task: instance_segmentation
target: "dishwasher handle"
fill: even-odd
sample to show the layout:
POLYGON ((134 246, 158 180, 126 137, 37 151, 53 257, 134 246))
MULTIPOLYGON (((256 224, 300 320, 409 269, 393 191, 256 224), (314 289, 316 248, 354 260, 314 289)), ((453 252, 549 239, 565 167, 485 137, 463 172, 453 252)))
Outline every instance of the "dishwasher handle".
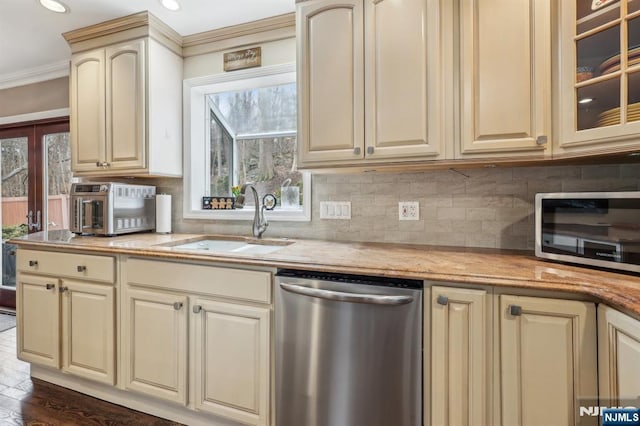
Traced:
POLYGON ((295 284, 280 283, 280 287, 286 291, 312 297, 334 301, 383 305, 397 306, 410 303, 415 299, 411 296, 376 295, 351 293, 328 290, 307 287, 303 285, 295 284))

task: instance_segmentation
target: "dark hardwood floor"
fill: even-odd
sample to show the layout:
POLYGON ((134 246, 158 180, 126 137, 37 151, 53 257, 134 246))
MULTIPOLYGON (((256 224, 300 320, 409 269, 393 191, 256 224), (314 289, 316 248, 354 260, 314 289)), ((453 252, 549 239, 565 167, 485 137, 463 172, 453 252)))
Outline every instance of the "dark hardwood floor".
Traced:
POLYGON ((178 425, 178 424, 96 399, 89 396, 35 379, 31 379, 29 373, 29 365, 16 358, 16 327, 0 333, 0 425, 52 426, 64 425, 178 425))

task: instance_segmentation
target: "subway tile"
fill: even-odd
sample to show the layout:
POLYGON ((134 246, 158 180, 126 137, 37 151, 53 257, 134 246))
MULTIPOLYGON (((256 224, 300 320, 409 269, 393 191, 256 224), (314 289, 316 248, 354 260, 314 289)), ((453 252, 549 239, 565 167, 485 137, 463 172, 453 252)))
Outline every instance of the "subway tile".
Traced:
POLYGON ((466 214, 466 209, 461 207, 439 207, 437 210, 437 214, 436 218, 439 220, 453 220, 458 221, 465 220, 466 214))

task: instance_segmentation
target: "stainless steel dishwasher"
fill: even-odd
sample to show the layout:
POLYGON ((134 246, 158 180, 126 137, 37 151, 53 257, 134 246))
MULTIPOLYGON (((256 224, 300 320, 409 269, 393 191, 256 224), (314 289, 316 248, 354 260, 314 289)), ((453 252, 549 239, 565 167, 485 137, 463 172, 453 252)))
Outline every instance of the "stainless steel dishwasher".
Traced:
POLYGON ((412 426, 422 425, 422 281, 291 270, 279 270, 276 276, 276 425, 281 426, 412 426))

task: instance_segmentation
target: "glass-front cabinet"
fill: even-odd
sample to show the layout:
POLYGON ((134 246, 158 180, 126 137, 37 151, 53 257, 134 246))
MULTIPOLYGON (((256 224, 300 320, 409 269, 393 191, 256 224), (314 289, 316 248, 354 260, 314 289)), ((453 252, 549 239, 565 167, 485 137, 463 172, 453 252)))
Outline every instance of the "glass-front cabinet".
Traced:
POLYGON ((560 69, 558 112, 560 120, 556 123, 559 127, 556 150, 560 154, 577 154, 585 152, 619 152, 640 149, 640 0, 575 0, 560 2, 561 12, 560 24, 561 50, 558 58, 560 69))

